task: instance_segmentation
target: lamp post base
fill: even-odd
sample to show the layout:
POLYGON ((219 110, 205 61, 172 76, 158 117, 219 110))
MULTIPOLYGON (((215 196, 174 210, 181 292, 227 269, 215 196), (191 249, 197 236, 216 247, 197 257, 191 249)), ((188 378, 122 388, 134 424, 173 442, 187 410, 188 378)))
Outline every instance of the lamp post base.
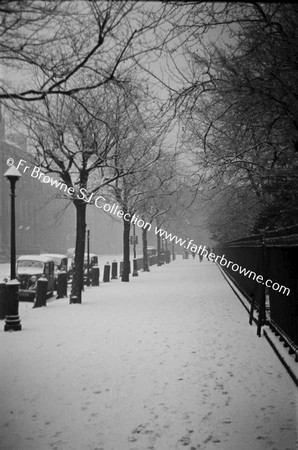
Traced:
POLYGON ((6 282, 6 311, 4 331, 19 331, 22 329, 21 322, 19 316, 18 310, 19 304, 18 296, 19 286, 20 283, 15 279, 6 282))
POLYGON ((19 316, 18 315, 16 316, 6 316, 5 322, 6 322, 4 326, 4 331, 19 331, 23 328, 22 327, 19 316))

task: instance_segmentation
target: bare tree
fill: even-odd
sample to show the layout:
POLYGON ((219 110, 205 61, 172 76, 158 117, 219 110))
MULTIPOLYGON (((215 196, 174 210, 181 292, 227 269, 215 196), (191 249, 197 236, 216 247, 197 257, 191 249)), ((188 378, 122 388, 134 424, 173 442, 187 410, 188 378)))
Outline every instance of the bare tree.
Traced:
POLYGON ((76 236, 75 269, 72 288, 71 303, 81 302, 81 293, 83 286, 83 273, 86 219, 86 208, 89 203, 101 207, 96 196, 98 191, 119 178, 123 177, 134 170, 133 165, 120 165, 117 156, 128 137, 126 128, 121 125, 129 119, 125 115, 127 109, 120 104, 127 104, 127 99, 122 90, 112 86, 105 86, 96 91, 97 95, 101 99, 100 103, 93 95, 85 96, 83 105, 78 108, 78 99, 63 96, 47 97, 37 105, 27 108, 27 123, 35 152, 36 178, 55 186, 57 193, 72 201, 76 209, 76 236), (44 173, 50 174, 57 178, 45 178, 44 173))
POLYGON ((0 100, 10 106, 19 101, 37 101, 51 95, 72 95, 79 92, 93 90, 111 81, 123 81, 128 70, 137 63, 141 63, 149 54, 161 51, 169 37, 162 29, 162 25, 165 21, 167 8, 164 4, 154 5, 141 2, 83 0, 78 2, 23 0, 2 0, 0 7, 1 16, 0 23, 1 42, 0 47, 0 62, 8 71, 7 80, 1 79, 0 100))
MULTIPOLYGON (((179 184, 180 182, 176 151, 172 149, 164 150, 155 168, 154 166, 149 178, 143 187, 147 186, 142 197, 139 198, 138 205, 138 209, 139 213, 146 225, 142 229, 143 271, 149 271, 149 264, 147 248, 147 236, 148 232, 155 221, 158 229, 162 223, 168 222, 173 215, 177 205, 177 199, 179 195, 179 184)), ((157 233, 157 259, 160 264, 161 256, 160 235, 157 233)))
MULTIPOLYGON (((231 39, 224 35, 215 43, 210 41, 197 51, 189 47, 189 80, 184 79, 184 87, 175 98, 175 109, 179 112, 186 129, 185 137, 192 150, 192 157, 196 162, 198 169, 203 170, 214 187, 221 186, 223 190, 221 196, 223 205, 232 204, 232 199, 243 196, 245 189, 255 207, 254 221, 262 207, 270 208, 274 196, 278 194, 277 179, 286 190, 286 177, 296 180, 294 174, 298 163, 297 156, 298 129, 297 124, 297 74, 296 55, 297 37, 295 31, 298 20, 298 10, 294 4, 262 4, 229 4, 226 9, 226 23, 222 22, 223 30, 229 31, 231 39), (222 198, 223 192, 228 196, 222 198)), ((252 214, 242 214, 242 218, 246 217, 246 231, 253 229, 252 214)), ((288 194, 284 198, 290 209, 293 205, 293 196, 288 194)), ((196 18, 192 17, 194 28, 196 18)), ((230 220, 227 215, 227 228, 230 220)), ((241 200, 238 205, 241 212, 241 200)), ((218 215, 222 220, 224 215, 218 215)))
MULTIPOLYGON (((126 124, 127 130, 127 137, 126 141, 121 141, 121 152, 115 154, 115 158, 119 166, 125 168, 129 173, 128 175, 116 180, 108 186, 109 192, 112 199, 117 202, 123 212, 123 264, 122 281, 129 281, 130 262, 129 259, 129 239, 131 224, 141 219, 146 229, 146 224, 141 213, 143 213, 142 207, 144 203, 152 194, 153 189, 152 184, 152 175, 158 168, 163 156, 163 147, 165 131, 165 124, 161 121, 162 116, 155 110, 149 111, 146 98, 139 98, 135 97, 134 103, 126 106, 127 110, 133 112, 129 115, 130 119, 126 124)), ((122 127, 126 128, 122 121, 122 127)))

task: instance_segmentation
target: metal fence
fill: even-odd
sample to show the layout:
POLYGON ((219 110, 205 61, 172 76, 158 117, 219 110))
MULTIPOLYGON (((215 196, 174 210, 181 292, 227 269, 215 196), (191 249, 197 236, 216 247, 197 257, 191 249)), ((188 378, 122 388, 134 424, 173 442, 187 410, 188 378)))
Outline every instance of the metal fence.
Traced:
POLYGON ((254 311, 258 311, 258 336, 264 323, 268 325, 284 340, 285 345, 290 347, 289 351, 298 355, 298 225, 279 230, 251 236, 229 242, 217 248, 217 255, 224 255, 225 259, 253 272, 249 277, 232 269, 232 263, 228 267, 221 265, 225 273, 234 283, 250 303, 250 322, 252 322, 254 311), (254 274, 263 276, 264 282, 257 282, 254 274), (265 286, 265 280, 271 280, 274 288, 265 286), (280 288, 283 286, 291 291, 280 288))

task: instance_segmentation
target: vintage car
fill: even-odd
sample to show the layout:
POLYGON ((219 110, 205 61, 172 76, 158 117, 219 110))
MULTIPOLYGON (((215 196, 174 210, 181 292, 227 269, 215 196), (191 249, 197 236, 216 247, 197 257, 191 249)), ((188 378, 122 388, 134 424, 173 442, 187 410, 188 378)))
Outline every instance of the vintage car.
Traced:
POLYGON ((148 256, 156 256, 157 252, 157 249, 155 247, 151 246, 147 246, 147 252, 148 256))
MULTIPOLYGON (((90 253, 89 252, 89 266, 90 268, 94 266, 98 265, 98 256, 96 254, 90 253)), ((84 259, 84 268, 87 268, 88 262, 88 254, 86 253, 85 252, 84 259)))
MULTIPOLYGON (((94 266, 98 266, 98 257, 96 254, 90 253, 89 254, 89 270, 91 274, 91 268, 94 266)), ((86 252, 84 255, 84 281, 85 283, 87 279, 88 267, 88 255, 86 252)), ((74 253, 72 260, 70 274, 72 276, 74 269, 75 254, 74 253)))
MULTIPOLYGON (((90 253, 89 256, 89 275, 91 278, 91 270, 93 266, 98 266, 98 256, 92 253, 90 253)), ((88 254, 85 253, 84 258, 84 282, 87 282, 88 272, 88 254)))
POLYGON ((18 258, 17 263, 17 267, 16 272, 17 278, 20 283, 19 292, 19 300, 23 300, 34 301, 36 293, 37 283, 38 278, 44 275, 48 281, 47 294, 52 295, 54 290, 55 282, 55 266, 53 258, 49 257, 45 255, 23 255, 18 258))
POLYGON ((58 274, 63 268, 67 273, 68 269, 68 259, 66 255, 60 254, 42 254, 41 256, 47 257, 53 259, 54 263, 55 284, 54 289, 55 290, 57 290, 57 286, 58 274))

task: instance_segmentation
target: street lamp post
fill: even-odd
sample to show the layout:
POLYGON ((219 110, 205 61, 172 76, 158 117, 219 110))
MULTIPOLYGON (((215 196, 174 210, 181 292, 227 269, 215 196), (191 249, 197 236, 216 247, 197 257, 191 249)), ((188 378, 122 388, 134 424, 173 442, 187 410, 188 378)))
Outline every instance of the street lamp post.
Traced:
POLYGON ((22 176, 15 166, 11 166, 5 173, 4 175, 10 183, 11 197, 11 247, 10 270, 10 280, 6 284, 6 313, 4 331, 17 331, 22 329, 18 311, 19 305, 18 297, 19 283, 16 277, 16 248, 15 225, 15 189, 16 183, 22 176))
POLYGON ((188 245, 189 243, 190 238, 186 236, 185 242, 186 240, 187 246, 185 247, 184 245, 183 256, 184 254, 183 258, 185 259, 189 259, 188 245))
POLYGON ((136 257, 136 236, 135 229, 135 225, 133 222, 133 250, 134 254, 133 263, 133 272, 132 276, 138 276, 137 260, 136 257))
POLYGON ((166 261, 165 254, 165 238, 162 238, 161 241, 161 262, 162 266, 166 261))
POLYGON ((90 231, 88 228, 87 233, 87 286, 90 286, 90 231))

